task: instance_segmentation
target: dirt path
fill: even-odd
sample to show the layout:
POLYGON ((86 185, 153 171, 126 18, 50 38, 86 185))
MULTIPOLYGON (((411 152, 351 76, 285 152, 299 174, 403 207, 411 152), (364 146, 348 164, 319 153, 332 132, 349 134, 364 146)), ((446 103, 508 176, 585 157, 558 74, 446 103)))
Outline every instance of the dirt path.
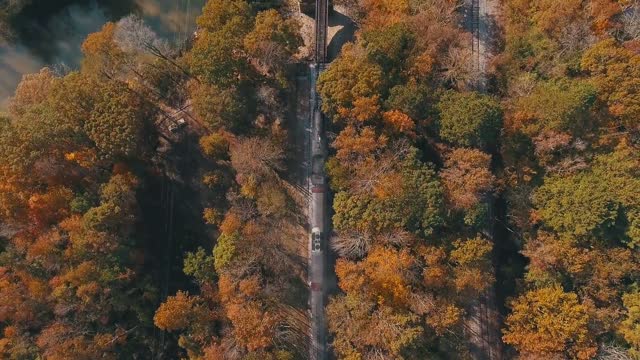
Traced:
MULTIPOLYGON (((496 299, 495 285, 490 288, 476 301, 468 307, 465 322, 465 333, 467 337, 473 358, 479 360, 501 360, 503 345, 501 339, 501 316, 498 310, 496 299)), ((481 92, 487 91, 489 65, 493 57, 497 52, 496 43, 498 27, 496 19, 499 9, 498 0, 466 0, 465 25, 472 34, 473 65, 479 74, 479 81, 476 89, 481 92)), ((495 232, 494 215, 491 211, 489 215, 490 222, 484 232, 487 237, 495 241, 495 232)), ((494 206, 493 201, 489 205, 491 210, 494 206)))
POLYGON ((478 39, 478 67, 481 77, 479 88, 482 91, 486 91, 488 66, 492 58, 497 52, 496 44, 497 42, 497 32, 499 28, 497 25, 497 17, 499 13, 499 0, 472 0, 478 4, 478 21, 476 35, 478 39))

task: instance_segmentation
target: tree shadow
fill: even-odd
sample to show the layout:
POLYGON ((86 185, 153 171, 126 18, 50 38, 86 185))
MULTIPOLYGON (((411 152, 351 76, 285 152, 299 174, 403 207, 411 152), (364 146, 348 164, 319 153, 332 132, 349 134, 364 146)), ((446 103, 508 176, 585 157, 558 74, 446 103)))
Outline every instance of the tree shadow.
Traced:
POLYGON ((485 46, 488 52, 492 54, 498 54, 502 51, 504 47, 503 30, 501 25, 498 19, 495 15, 488 15, 480 19, 480 25, 487 29, 486 40, 485 46))
POLYGON ((327 47, 327 51, 328 61, 330 62, 338 56, 343 45, 354 40, 355 34, 357 30, 357 25, 347 16, 335 10, 331 10, 329 17, 329 27, 338 26, 343 26, 331 39, 327 47))

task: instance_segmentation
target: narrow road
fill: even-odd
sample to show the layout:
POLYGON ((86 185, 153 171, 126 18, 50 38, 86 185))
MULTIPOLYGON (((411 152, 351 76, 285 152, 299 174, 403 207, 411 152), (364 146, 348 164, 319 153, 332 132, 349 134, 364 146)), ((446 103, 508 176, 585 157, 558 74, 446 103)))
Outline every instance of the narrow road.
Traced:
POLYGON ((311 341, 309 359, 314 360, 323 360, 328 359, 326 322, 324 309, 327 284, 325 270, 327 257, 329 228, 327 198, 327 184, 324 166, 327 153, 327 145, 324 126, 324 116, 321 110, 321 100, 316 91, 316 81, 319 75, 324 68, 327 58, 328 6, 328 0, 316 0, 315 25, 315 64, 311 64, 311 75, 312 79, 310 88, 311 112, 311 147, 309 163, 311 164, 311 172, 309 178, 309 184, 311 197, 309 213, 309 223, 311 232, 309 238, 309 268, 311 327, 310 332, 311 341))

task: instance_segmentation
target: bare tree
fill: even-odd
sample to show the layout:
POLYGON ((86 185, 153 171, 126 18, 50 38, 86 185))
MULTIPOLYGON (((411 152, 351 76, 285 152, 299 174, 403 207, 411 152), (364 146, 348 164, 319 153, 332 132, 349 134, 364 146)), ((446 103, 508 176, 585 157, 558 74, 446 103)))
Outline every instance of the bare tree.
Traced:
POLYGON ((408 247, 409 246, 416 241, 416 236, 409 232, 401 229, 397 229, 378 235, 376 238, 376 242, 394 246, 400 248, 408 247))
POLYGON ((634 0, 623 6, 622 11, 620 16, 620 20, 623 26, 624 30, 624 34, 631 40, 636 40, 640 38, 640 3, 638 0, 634 0))
POLYGON ((155 32, 148 26, 145 23, 142 19, 132 14, 118 21, 116 30, 114 36, 114 40, 123 51, 128 52, 145 52, 154 49, 168 56, 172 55, 172 51, 168 43, 164 40, 159 38, 155 32))
POLYGON ((351 188, 353 192, 358 194, 369 193, 378 186, 392 173, 398 173, 400 163, 405 159, 411 148, 407 140, 402 138, 388 148, 383 150, 373 158, 369 157, 363 157, 354 161, 355 174, 351 181, 351 188))
POLYGON ((371 234, 360 231, 349 231, 345 232, 342 232, 331 238, 331 247, 342 257, 350 259, 361 259, 367 254, 371 246, 372 240, 371 234))
POLYGON ((590 27, 590 24, 586 21, 577 21, 571 23, 560 32, 559 41, 561 48, 561 53, 563 54, 567 53, 571 54, 585 49, 597 41, 597 39, 590 27))
POLYGON ((233 167, 239 174, 263 176, 267 177, 276 175, 276 171, 280 171, 284 170, 284 152, 282 147, 265 138, 256 137, 252 137, 238 140, 231 144, 230 149, 231 163, 233 167))
POLYGON ((180 65, 174 61, 175 52, 165 39, 160 39, 154 31, 141 19, 137 16, 132 14, 118 21, 116 30, 114 36, 114 40, 123 51, 132 54, 137 54, 147 53, 163 60, 176 67, 188 77, 191 77, 190 73, 180 65))
POLYGON ((625 349, 611 345, 603 345, 597 355, 596 360, 631 360, 633 359, 625 349))
POLYGON ((441 74, 443 81, 451 83, 461 90, 469 89, 475 86, 480 80, 480 71, 474 66, 473 53, 471 49, 467 47, 463 47, 451 46, 448 50, 443 60, 443 70, 441 74))
POLYGON ((438 24, 451 24, 459 22, 459 9, 462 5, 462 2, 457 1, 439 0, 410 0, 409 4, 413 13, 416 15, 424 16, 432 21, 432 23, 438 24))

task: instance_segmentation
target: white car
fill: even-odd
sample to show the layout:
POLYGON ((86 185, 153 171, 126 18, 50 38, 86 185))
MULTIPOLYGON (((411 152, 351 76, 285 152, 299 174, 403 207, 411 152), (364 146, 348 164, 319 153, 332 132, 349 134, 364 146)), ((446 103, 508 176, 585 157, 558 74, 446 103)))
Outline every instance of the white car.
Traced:
POLYGON ((319 228, 315 226, 312 230, 311 236, 312 240, 312 252, 317 252, 321 251, 321 243, 322 233, 321 233, 319 228))

